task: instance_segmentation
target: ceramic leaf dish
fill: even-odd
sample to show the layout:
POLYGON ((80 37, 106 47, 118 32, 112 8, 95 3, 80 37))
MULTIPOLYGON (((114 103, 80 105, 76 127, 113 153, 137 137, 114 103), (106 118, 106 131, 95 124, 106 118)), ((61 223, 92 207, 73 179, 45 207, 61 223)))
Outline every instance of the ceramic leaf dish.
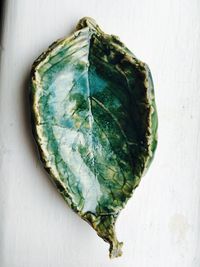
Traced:
POLYGON ((92 18, 83 18, 78 24, 75 32, 69 37, 55 42, 34 62, 31 74, 31 98, 32 120, 34 136, 38 146, 43 164, 60 193, 71 208, 94 228, 98 235, 110 244, 110 257, 116 257, 122 254, 121 249, 122 243, 118 242, 115 232, 115 225, 116 219, 137 186, 152 161, 157 142, 156 134, 157 130, 157 118, 152 79, 148 66, 135 57, 116 36, 105 34, 92 18))

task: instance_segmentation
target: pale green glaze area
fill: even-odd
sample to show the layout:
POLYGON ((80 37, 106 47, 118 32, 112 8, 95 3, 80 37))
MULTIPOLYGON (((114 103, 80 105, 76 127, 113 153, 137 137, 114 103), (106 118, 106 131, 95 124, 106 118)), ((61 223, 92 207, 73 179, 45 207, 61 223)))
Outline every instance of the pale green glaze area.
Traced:
POLYGON ((100 30, 95 21, 89 18, 83 18, 79 23, 76 31, 71 37, 56 42, 34 62, 32 71, 31 88, 31 100, 34 135, 40 151, 41 158, 45 167, 50 174, 57 188, 71 208, 90 224, 104 240, 110 243, 110 257, 120 256, 122 243, 117 242, 114 227, 117 216, 138 185, 142 176, 152 161, 157 142, 156 134, 157 130, 157 118, 151 74, 147 65, 138 60, 116 37, 105 34, 100 30))

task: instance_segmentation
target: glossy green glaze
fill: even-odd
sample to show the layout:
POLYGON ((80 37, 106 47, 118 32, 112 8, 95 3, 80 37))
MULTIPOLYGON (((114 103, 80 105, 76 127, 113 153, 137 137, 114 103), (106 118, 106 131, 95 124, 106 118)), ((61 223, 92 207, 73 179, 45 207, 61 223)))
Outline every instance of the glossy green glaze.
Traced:
POLYGON ((138 60, 115 36, 103 33, 92 18, 83 18, 78 24, 76 33, 66 39, 60 40, 55 43, 35 61, 32 69, 31 80, 31 102, 34 134, 44 166, 51 176, 58 190, 70 207, 92 226, 96 231, 98 235, 110 244, 110 257, 120 256, 122 243, 118 242, 115 233, 115 222, 119 213, 138 185, 142 176, 151 162, 157 143, 156 135, 157 127, 157 119, 151 75, 147 65, 138 60))

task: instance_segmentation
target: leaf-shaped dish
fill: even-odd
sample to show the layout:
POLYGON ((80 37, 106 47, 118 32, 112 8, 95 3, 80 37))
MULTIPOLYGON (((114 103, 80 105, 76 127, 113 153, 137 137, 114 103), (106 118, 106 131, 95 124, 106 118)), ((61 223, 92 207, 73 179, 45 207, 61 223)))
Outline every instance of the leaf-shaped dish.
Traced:
POLYGON ((120 41, 116 36, 104 34, 92 18, 84 18, 78 23, 77 30, 71 37, 55 42, 34 62, 31 75, 31 101, 34 137, 37 143, 44 166, 52 178, 58 190, 70 207, 93 227, 99 236, 110 244, 110 257, 120 256, 122 243, 118 242, 115 233, 115 223, 119 213, 138 185, 142 176, 151 162, 156 146, 157 117, 151 76, 148 66, 137 59, 120 41))

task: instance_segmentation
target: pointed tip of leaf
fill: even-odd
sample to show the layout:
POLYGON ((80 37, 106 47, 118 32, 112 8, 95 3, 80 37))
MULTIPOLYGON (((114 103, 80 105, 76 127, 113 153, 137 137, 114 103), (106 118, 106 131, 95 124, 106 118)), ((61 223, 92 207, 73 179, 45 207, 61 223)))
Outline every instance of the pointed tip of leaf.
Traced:
POLYGON ((120 257, 122 255, 122 251, 121 249, 123 245, 123 242, 119 242, 117 239, 115 229, 115 225, 117 217, 117 213, 116 215, 111 214, 105 215, 95 216, 95 215, 88 212, 88 213, 85 214, 83 218, 95 229, 97 233, 105 242, 109 243, 110 246, 109 251, 109 255, 111 259, 118 257, 120 257))
POLYGON ((116 258, 122 256, 123 253, 121 247, 122 249, 123 243, 124 242, 118 242, 116 239, 114 242, 110 243, 110 246, 109 253, 110 251, 109 255, 111 259, 116 258))

